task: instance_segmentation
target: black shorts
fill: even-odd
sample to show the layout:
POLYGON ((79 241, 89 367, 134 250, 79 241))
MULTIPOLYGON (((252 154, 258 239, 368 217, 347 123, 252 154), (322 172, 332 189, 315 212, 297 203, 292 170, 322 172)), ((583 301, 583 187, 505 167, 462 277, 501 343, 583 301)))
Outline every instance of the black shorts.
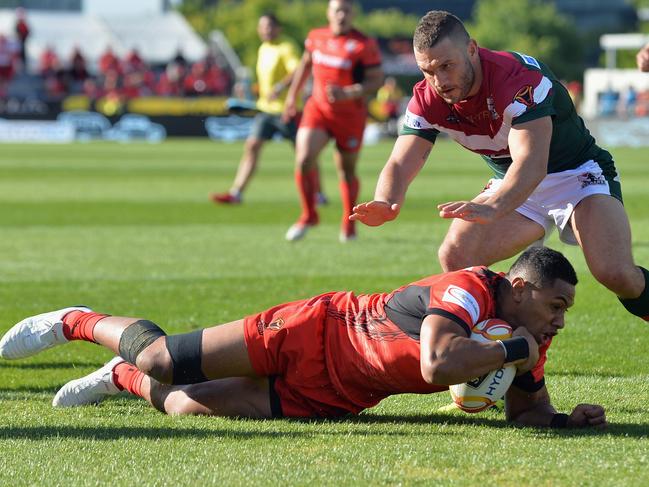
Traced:
POLYGON ((264 140, 269 140, 279 133, 282 137, 295 143, 295 141, 297 130, 297 124, 295 119, 290 120, 288 123, 284 123, 281 119, 281 115, 276 115, 261 112, 255 116, 252 129, 249 137, 264 140))

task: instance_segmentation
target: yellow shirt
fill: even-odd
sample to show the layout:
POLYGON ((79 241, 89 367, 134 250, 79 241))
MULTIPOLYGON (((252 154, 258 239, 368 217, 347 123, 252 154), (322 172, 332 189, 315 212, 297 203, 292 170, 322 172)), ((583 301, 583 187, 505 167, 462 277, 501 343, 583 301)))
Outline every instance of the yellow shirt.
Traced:
POLYGON ((274 86, 283 79, 290 73, 294 72, 300 61, 297 48, 293 42, 286 40, 277 40, 270 42, 263 42, 259 48, 256 70, 259 90, 259 98, 257 102, 257 108, 261 111, 274 114, 278 114, 283 111, 285 99, 287 94, 287 89, 283 90, 279 97, 273 100, 267 100, 274 86))

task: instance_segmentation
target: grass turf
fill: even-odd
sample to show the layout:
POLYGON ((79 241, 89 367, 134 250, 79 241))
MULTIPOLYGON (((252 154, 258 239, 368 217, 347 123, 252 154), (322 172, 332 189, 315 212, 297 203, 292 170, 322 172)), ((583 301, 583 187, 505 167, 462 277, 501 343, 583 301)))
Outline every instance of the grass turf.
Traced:
MULTIPOLYGON (((330 150, 322 156, 324 185, 332 204, 322 209, 322 222, 302 243, 288 244, 282 237, 299 212, 292 176, 292 150, 288 144, 269 144, 242 206, 217 208, 206 200, 210 191, 228 189, 240 155, 241 145, 177 140, 160 145, 99 143, 67 145, 3 145, 0 155, 0 333, 25 316, 78 303, 114 314, 147 317, 173 333, 236 319, 271 305, 335 289, 365 292, 388 290, 440 269, 435 254, 449 223, 436 217, 435 203, 474 196, 490 174, 478 158, 442 140, 410 190, 400 219, 377 229, 361 228, 358 242, 342 246, 337 241, 340 206, 330 150)), ((648 425, 649 381, 646 356, 649 340, 647 325, 625 313, 614 298, 591 278, 579 250, 559 243, 555 233, 548 244, 564 252, 574 262, 580 278, 576 305, 569 313, 567 327, 554 343, 547 367, 547 384, 557 409, 567 411, 580 401, 605 405, 611 425, 607 432, 555 431, 508 426, 501 412, 491 411, 476 415, 437 411, 449 402, 448 394, 395 396, 355 418, 333 421, 262 421, 163 416, 139 399, 121 396, 94 407, 58 411, 50 407, 51 398, 61 384, 94 370, 110 357, 109 352, 87 343, 74 343, 23 361, 0 363, 0 485, 218 485, 305 484, 564 485, 649 485, 648 425)), ((636 260, 649 266, 649 168, 643 148, 614 150, 632 223, 636 260)), ((360 165, 362 199, 370 199, 379 172, 392 146, 389 142, 364 148, 360 165)), ((494 267, 504 271, 507 262, 494 267)))

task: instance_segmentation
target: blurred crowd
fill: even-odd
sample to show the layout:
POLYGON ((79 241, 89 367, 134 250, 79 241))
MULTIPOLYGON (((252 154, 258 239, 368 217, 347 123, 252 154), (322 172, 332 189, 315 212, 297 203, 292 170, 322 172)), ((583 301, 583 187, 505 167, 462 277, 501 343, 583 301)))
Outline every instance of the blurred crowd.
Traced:
MULTIPOLYGON (((41 96, 49 100, 58 100, 70 95, 83 94, 94 100, 100 98, 114 98, 124 101, 135 97, 152 95, 170 96, 226 95, 231 92, 233 81, 229 72, 211 53, 198 62, 189 63, 180 51, 165 65, 150 66, 136 48, 120 58, 109 45, 96 64, 91 66, 80 47, 75 47, 70 55, 64 58, 51 46, 47 46, 40 56, 35 73, 28 73, 40 77, 42 83, 41 96)), ((0 32, 0 99, 7 96, 9 86, 18 74, 26 71, 26 48, 30 30, 25 10, 19 7, 16 12, 14 33, 0 32)))
POLYGON ((83 94, 94 100, 100 98, 117 98, 125 100, 141 96, 184 96, 225 95, 230 92, 232 81, 228 72, 218 64, 214 56, 209 55, 197 62, 189 63, 180 51, 164 66, 153 67, 147 64, 138 50, 134 48, 122 58, 116 55, 112 48, 108 46, 99 59, 96 72, 91 72, 80 48, 76 47, 66 63, 62 62, 52 47, 48 47, 42 54, 39 61, 38 72, 44 82, 45 93, 48 99, 62 98, 71 94, 83 94))
POLYGON ((634 86, 629 86, 621 90, 616 90, 609 88, 598 95, 598 115, 602 117, 608 117, 629 118, 649 116, 649 90, 638 91, 634 86))
POLYGON ((13 33, 9 34, 0 32, 0 97, 5 97, 9 84, 17 71, 23 70, 26 65, 26 45, 30 32, 29 26, 27 22, 25 10, 19 7, 16 11, 16 20, 13 33))

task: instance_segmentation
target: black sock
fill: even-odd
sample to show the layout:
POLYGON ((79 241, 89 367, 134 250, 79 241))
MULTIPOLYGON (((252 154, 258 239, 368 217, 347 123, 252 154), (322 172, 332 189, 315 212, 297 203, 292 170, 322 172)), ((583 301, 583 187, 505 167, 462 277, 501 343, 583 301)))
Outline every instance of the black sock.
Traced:
POLYGON ((627 299, 618 298, 624 307, 631 313, 649 322, 649 271, 641 266, 638 266, 643 273, 645 280, 645 286, 643 292, 637 298, 627 299))

